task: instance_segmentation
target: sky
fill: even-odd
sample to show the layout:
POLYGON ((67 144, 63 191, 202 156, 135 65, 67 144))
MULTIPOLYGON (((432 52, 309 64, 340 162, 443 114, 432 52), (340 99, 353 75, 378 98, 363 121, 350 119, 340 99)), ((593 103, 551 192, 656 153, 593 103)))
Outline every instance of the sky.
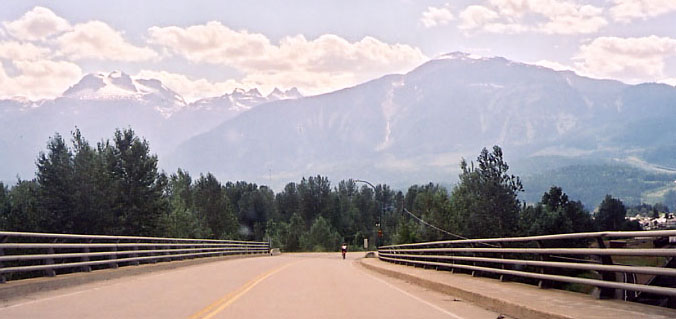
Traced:
POLYGON ((296 87, 305 95, 324 93, 351 86, 392 73, 404 73, 444 53, 459 51, 484 56, 501 56, 515 61, 540 65, 560 70, 571 70, 588 77, 615 79, 628 83, 657 82, 676 85, 676 0, 520 0, 428 1, 417 0, 267 1, 170 1, 135 0, 97 1, 33 1, 5 0, 0 3, 0 98, 20 96, 35 99, 56 97, 88 73, 122 71, 136 78, 157 78, 190 101, 231 92, 235 88, 257 88, 265 94, 276 87, 283 89, 296 87))

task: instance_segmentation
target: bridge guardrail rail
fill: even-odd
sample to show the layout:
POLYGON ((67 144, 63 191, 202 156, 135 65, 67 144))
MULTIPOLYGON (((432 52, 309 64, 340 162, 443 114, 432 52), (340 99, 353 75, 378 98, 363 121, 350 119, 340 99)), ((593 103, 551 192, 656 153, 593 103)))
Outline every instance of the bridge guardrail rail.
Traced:
POLYGON ((666 296, 672 306, 676 297, 676 287, 651 286, 636 280, 636 274, 646 277, 666 276, 676 279, 676 249, 666 248, 608 248, 611 239, 639 239, 645 242, 667 238, 676 239, 676 230, 657 231, 609 232, 576 233, 540 236, 454 240, 383 246, 378 248, 379 260, 413 266, 430 267, 440 270, 461 270, 470 272, 474 275, 488 273, 505 280, 512 276, 537 280, 540 287, 548 287, 550 282, 559 282, 585 285, 596 287, 599 298, 615 298, 635 301, 643 294, 666 296), (660 265, 650 266, 619 263, 613 260, 628 257, 634 258, 655 257, 656 262, 662 261, 660 265), (591 245, 577 248, 565 247, 554 247, 564 240, 592 241, 591 245), (569 270, 591 271, 596 273, 596 278, 584 278, 578 276, 569 270))
POLYGON ((95 268, 115 268, 121 266, 204 257, 232 255, 269 254, 270 247, 268 242, 225 240, 195 239, 129 236, 86 235, 44 233, 13 232, 0 231, 0 283, 5 283, 11 276, 36 276, 35 272, 42 272, 46 276, 54 276, 60 272, 91 271, 95 268))

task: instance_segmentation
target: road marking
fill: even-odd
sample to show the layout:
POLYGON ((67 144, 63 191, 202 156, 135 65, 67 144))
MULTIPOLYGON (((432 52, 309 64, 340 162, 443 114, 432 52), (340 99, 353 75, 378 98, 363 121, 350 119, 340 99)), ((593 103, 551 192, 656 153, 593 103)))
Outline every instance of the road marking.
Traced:
POLYGON ((227 294, 218 300, 188 318, 192 319, 209 319, 229 306, 242 296, 252 289, 267 278, 292 265, 299 263, 300 261, 296 261, 271 270, 258 276, 255 278, 249 281, 237 289, 227 294))
MULTIPOLYGON (((400 292, 405 295, 410 297, 439 311, 453 318, 458 319, 466 319, 459 316, 440 307, 423 299, 412 294, 398 287, 397 287, 386 281, 374 276, 364 270, 363 273, 372 278, 400 292)), ((355 267, 353 263, 358 261, 353 261, 351 264, 352 267, 355 267)))

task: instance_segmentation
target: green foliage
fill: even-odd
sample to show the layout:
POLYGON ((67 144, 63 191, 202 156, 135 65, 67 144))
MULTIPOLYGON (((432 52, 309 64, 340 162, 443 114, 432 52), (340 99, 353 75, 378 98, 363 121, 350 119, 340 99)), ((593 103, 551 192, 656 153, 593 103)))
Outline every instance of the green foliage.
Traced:
POLYGON ((45 216, 39 208, 39 186, 35 180, 28 181, 20 180, 13 186, 9 192, 9 211, 4 219, 5 224, 2 229, 11 231, 34 232, 42 232, 49 231, 43 228, 45 216))
POLYGON ((206 221, 207 229, 208 227, 210 237, 214 238, 233 239, 237 234, 239 225, 231 204, 221 183, 210 173, 205 176, 201 175, 199 179, 195 182, 193 193, 193 206, 198 219, 206 221))
POLYGON ((5 183, 0 182, 0 229, 6 229, 8 225, 7 219, 11 210, 11 204, 9 196, 9 191, 8 187, 3 184, 5 183))
POLYGON ((285 251, 299 251, 301 248, 301 238, 305 231, 305 223, 302 218, 298 213, 294 213, 290 219, 288 226, 288 232, 286 232, 284 240, 284 245, 283 247, 285 251))
POLYGON ((280 248, 285 246, 285 239, 288 233, 288 224, 284 222, 277 222, 271 218, 267 222, 265 229, 266 229, 265 240, 270 241, 271 247, 275 247, 280 248))
POLYGON ((189 173, 179 169, 176 174, 172 174, 167 185, 166 195, 168 198, 169 211, 165 216, 164 221, 167 237, 192 238, 207 238, 211 237, 211 230, 207 227, 206 219, 200 216, 195 209, 193 197, 194 189, 189 173))
MULTIPOLYGON (((444 187, 430 183, 422 186, 415 185, 409 188, 405 198, 406 205, 408 210, 414 212, 426 222, 451 232, 458 232, 458 224, 451 206, 449 193, 444 187)), ((430 227, 419 224, 417 221, 410 220, 406 214, 405 219, 398 222, 405 228, 397 232, 396 236, 400 237, 395 240, 399 241, 407 237, 414 238, 419 241, 434 241, 448 239, 448 235, 430 227), (415 230, 415 233, 407 234, 410 230, 415 230)))
POLYGON ((606 195, 605 199, 603 200, 594 216, 594 223, 598 230, 603 231, 613 231, 622 230, 626 214, 626 209, 623 203, 618 199, 613 198, 611 195, 606 195))
POLYGON ((64 139, 57 133, 47 144, 47 153, 40 153, 37 162, 37 181, 40 186, 38 190, 39 198, 39 208, 44 218, 40 221, 43 223, 40 228, 50 232, 55 232, 60 231, 68 233, 73 232, 74 212, 74 200, 73 195, 74 191, 73 174, 73 156, 64 139))
MULTIPOLYGON (((527 202, 534 203, 540 199, 541 194, 548 190, 551 185, 557 185, 567 190, 569 196, 581 201, 588 209, 598 206, 608 193, 620 198, 629 205, 638 205, 646 201, 645 193, 673 186, 674 174, 655 173, 628 165, 612 164, 595 164, 593 165, 572 165, 550 170, 543 173, 525 176, 523 180, 526 190, 522 199, 527 202)), ((676 192, 670 191, 663 197, 658 199, 673 209, 676 208, 676 192)))
POLYGON ((329 224, 322 216, 316 218, 309 231, 301 236, 301 247, 306 251, 335 251, 339 248, 341 240, 340 236, 329 224))
POLYGON ((464 159, 461 163, 462 172, 459 183, 452 192, 451 204, 455 213, 461 229, 466 237, 472 238, 491 237, 503 237, 515 234, 517 230, 520 206, 517 194, 523 190, 520 179, 516 176, 507 174, 509 167, 503 158, 500 146, 494 146, 490 153, 484 148, 477 159, 476 169, 473 162, 468 164, 464 159))
POLYGON ((153 236, 161 235, 164 231, 162 227, 162 216, 166 211, 166 203, 163 199, 163 192, 167 182, 166 175, 158 173, 157 164, 157 155, 151 155, 148 142, 137 137, 132 129, 126 129, 122 131, 116 130, 113 140, 114 144, 111 173, 113 177, 117 196, 113 207, 114 213, 120 220, 122 226, 121 233, 126 235, 153 236))
MULTIPOLYGON (((579 202, 572 202, 568 200, 568 196, 564 193, 560 187, 552 186, 549 191, 543 194, 542 199, 537 205, 525 207, 520 214, 519 227, 523 236, 530 236, 567 233, 586 232, 593 231, 593 226, 590 214, 584 210, 583 205, 579 202)), ((548 242, 552 245, 562 247, 587 247, 587 240, 562 240, 555 242, 548 242)))
MULTIPOLYGON (((429 223, 450 232, 472 238, 592 231, 592 221, 580 202, 571 200, 559 187, 551 187, 536 205, 522 207, 517 197, 522 188, 520 178, 507 173, 509 168, 499 147, 495 146, 491 153, 484 148, 475 163, 462 160, 460 180, 451 193, 439 184, 413 185, 405 193, 393 191, 388 185, 357 184, 356 180, 342 180, 333 187, 327 177, 319 176, 304 178, 298 183, 290 183, 276 195, 270 188, 243 181, 222 183, 210 172, 193 181, 189 173, 180 169, 169 177, 157 170, 158 157, 151 154, 148 142, 136 136, 132 129, 116 130, 112 140, 103 141, 92 147, 77 129, 72 133, 72 147, 58 134, 48 140, 46 151, 38 155, 36 179, 28 181, 19 180, 11 189, 0 182, 0 229, 22 231, 231 239, 264 240, 286 251, 335 251, 341 242, 350 243, 352 247, 361 249, 364 238, 368 239, 372 249, 374 245, 451 239, 456 237, 425 225, 403 212, 405 208, 429 223)), ((624 221, 624 205, 608 196, 595 217, 599 229, 636 229, 638 225, 624 221)), ((651 213, 669 209, 664 205, 649 206, 651 213)), ((570 242, 565 245, 586 245, 570 242)), ((641 213, 648 207, 639 207, 641 213)))
POLYGON ((401 217, 397 225, 397 229, 394 237, 393 244, 400 244, 420 242, 423 241, 419 239, 416 229, 420 226, 414 221, 409 218, 401 217))

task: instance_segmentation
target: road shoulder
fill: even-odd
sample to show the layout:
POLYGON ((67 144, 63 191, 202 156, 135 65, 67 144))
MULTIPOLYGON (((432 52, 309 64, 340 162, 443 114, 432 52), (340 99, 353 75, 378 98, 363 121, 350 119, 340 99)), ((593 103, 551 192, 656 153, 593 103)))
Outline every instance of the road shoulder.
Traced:
POLYGON ((614 300, 599 300, 587 295, 552 289, 542 289, 525 284, 510 282, 501 282, 493 279, 476 277, 464 274, 455 274, 445 271, 412 267, 385 262, 375 258, 363 258, 358 263, 366 269, 392 277, 405 280, 423 287, 458 297, 488 309, 514 317, 527 319, 532 318, 551 318, 555 319, 584 318, 614 319, 621 318, 676 318, 676 310, 614 300))

